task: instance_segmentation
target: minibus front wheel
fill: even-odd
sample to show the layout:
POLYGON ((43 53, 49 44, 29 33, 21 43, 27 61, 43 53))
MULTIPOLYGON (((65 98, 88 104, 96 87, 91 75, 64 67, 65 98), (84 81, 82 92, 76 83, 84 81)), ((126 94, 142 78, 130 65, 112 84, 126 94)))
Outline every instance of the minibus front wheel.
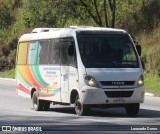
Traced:
POLYGON ((137 115, 139 111, 140 105, 139 103, 134 103, 136 104, 127 104, 125 107, 125 109, 128 115, 132 116, 136 116, 137 115))
POLYGON ((90 110, 89 106, 87 105, 82 104, 80 100, 79 96, 78 94, 75 98, 75 104, 74 102, 75 110, 76 114, 79 116, 88 114, 90 110))

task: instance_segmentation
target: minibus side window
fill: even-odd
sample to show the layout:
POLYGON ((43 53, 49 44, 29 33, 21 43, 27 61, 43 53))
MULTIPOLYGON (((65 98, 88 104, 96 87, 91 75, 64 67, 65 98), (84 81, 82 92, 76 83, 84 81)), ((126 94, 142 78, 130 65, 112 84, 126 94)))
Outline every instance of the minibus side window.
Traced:
POLYGON ((60 43, 60 39, 50 39, 48 40, 40 40, 39 46, 38 49, 38 64, 48 65, 49 64, 59 65, 60 63, 60 47, 61 47, 60 43))
POLYGON ((37 64, 37 54, 39 42, 37 41, 32 41, 34 42, 30 42, 29 49, 28 56, 27 60, 28 58, 28 64, 33 65, 37 64))
POLYGON ((47 40, 41 40, 38 48, 38 56, 39 54, 38 59, 38 64, 44 64, 42 65, 48 64, 48 53, 49 49, 48 51, 49 41, 47 40))
POLYGON ((53 64, 60 65, 60 54, 61 56, 60 51, 61 48, 60 39, 52 39, 49 41, 49 45, 48 60, 48 64, 53 64))
POLYGON ((69 56, 68 55, 68 50, 67 52, 68 48, 67 50, 68 46, 69 43, 66 41, 62 41, 62 45, 61 54, 61 64, 65 66, 66 65, 68 65, 69 56))
POLYGON ((23 42, 25 43, 20 43, 18 49, 18 58, 17 56, 18 60, 17 58, 17 64, 26 65, 27 61, 27 57, 28 47, 28 42, 23 42))
POLYGON ((73 56, 69 56, 69 65, 75 67, 77 67, 77 59, 75 46, 74 44, 74 55, 73 56))
POLYGON ((74 39, 72 38, 65 38, 67 39, 62 39, 62 43, 61 58, 61 64, 65 66, 65 65, 69 65, 75 67, 77 67, 77 61, 75 47, 74 39), (69 45, 72 45, 70 44, 74 45, 74 52, 73 56, 69 56, 68 53, 68 49, 69 45))

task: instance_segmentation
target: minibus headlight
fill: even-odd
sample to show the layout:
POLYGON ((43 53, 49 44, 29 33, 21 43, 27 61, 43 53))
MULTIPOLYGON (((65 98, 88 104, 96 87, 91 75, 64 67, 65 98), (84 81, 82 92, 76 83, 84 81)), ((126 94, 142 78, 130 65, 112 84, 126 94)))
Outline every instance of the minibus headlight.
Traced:
POLYGON ((86 75, 84 76, 86 77, 84 77, 86 85, 93 87, 99 87, 98 83, 92 76, 86 75))
POLYGON ((138 81, 138 85, 139 87, 144 85, 144 79, 143 75, 141 75, 138 81))

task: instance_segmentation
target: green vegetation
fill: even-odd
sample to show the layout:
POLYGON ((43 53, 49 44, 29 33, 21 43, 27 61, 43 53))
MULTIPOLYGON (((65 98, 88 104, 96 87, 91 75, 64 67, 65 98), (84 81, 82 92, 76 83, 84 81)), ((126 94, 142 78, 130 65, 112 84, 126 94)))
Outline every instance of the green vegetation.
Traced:
POLYGON ((152 92, 160 96, 160 56, 160 4, 160 0, 56 0, 58 1, 49 0, 0 0, 0 65, 0 77, 13 77, 14 75, 16 48, 18 39, 22 34, 30 32, 32 28, 39 27, 67 27, 71 25, 86 25, 121 28, 124 29, 130 33, 135 40, 139 42, 140 45, 142 45, 142 54, 141 58, 145 65, 145 81, 147 92, 152 92))
POLYGON ((145 87, 147 92, 150 92, 156 95, 156 96, 160 96, 160 37, 160 26, 158 26, 155 28, 150 32, 146 32, 144 31, 143 33, 139 34, 136 36, 136 40, 138 40, 142 47, 142 54, 141 58, 145 65, 145 87))
POLYGON ((160 37, 159 39, 160 35, 160 26, 158 26, 152 31, 148 33, 149 32, 144 32, 136 36, 136 41, 137 39, 142 46, 142 57, 141 55, 142 60, 145 64, 145 72, 148 74, 150 74, 160 77, 160 37))
POLYGON ((151 75, 147 74, 146 76, 145 74, 145 85, 146 91, 152 93, 156 96, 160 96, 160 77, 154 76, 156 75, 151 75))
POLYGON ((0 72, 0 77, 5 78, 15 78, 15 69, 10 69, 12 70, 8 70, 4 72, 0 72))

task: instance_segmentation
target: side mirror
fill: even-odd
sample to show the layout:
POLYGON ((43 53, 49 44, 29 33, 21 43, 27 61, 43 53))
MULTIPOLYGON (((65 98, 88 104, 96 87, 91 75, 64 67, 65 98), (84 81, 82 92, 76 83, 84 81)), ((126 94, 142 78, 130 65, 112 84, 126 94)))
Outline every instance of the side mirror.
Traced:
POLYGON ((74 54, 74 44, 72 42, 68 47, 68 54, 69 56, 73 56, 74 54))
POLYGON ((137 51, 139 55, 140 57, 141 55, 141 47, 142 46, 138 45, 138 42, 134 42, 136 46, 137 51))

